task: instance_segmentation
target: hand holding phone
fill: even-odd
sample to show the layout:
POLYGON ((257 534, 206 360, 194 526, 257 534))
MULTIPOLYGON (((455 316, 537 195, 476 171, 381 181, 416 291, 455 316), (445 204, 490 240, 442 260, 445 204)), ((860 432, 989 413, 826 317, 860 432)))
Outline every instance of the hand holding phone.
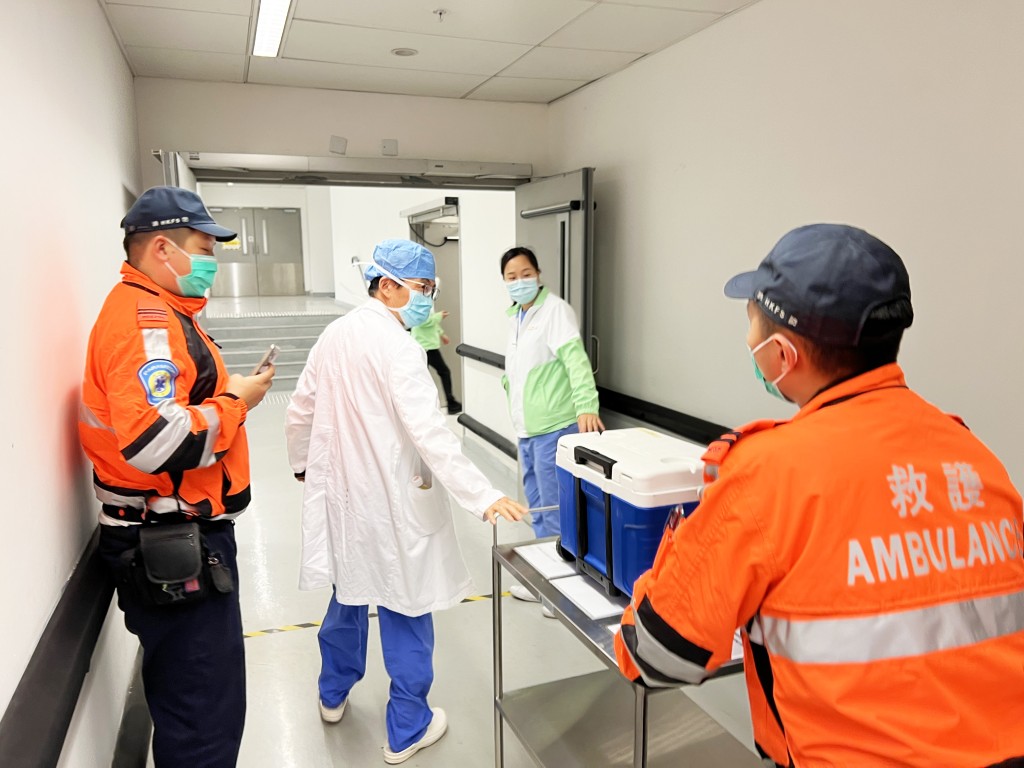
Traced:
POLYGON ((266 352, 253 370, 251 375, 257 375, 265 371, 274 364, 280 350, 275 344, 271 344, 266 352))

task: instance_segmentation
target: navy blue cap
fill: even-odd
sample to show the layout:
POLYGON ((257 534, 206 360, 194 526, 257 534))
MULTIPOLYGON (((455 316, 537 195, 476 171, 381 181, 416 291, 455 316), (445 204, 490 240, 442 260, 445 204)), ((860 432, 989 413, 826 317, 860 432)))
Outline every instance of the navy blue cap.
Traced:
POLYGON ((867 232, 847 225, 814 224, 792 230, 781 238, 755 271, 742 273, 728 281, 724 290, 727 297, 752 300, 774 321, 816 342, 832 346, 855 347, 893 337, 913 323, 909 275, 900 257, 886 244, 867 232))
POLYGON ((148 189, 138 198, 122 220, 120 225, 125 231, 126 235, 137 233, 179 228, 190 228, 214 236, 217 241, 230 241, 237 237, 235 232, 216 224, 200 197, 192 191, 178 187, 161 186, 148 189))

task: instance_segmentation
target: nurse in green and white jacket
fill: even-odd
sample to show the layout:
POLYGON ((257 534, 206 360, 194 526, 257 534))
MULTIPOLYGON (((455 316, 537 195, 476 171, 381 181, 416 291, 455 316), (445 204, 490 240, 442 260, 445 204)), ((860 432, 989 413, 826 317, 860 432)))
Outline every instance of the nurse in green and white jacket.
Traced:
MULTIPOLYGON (((540 285, 540 272, 535 254, 527 248, 515 247, 506 252, 501 258, 501 271, 513 305, 508 311, 509 332, 503 381, 508 397, 512 421, 518 437, 519 456, 523 470, 524 489, 530 509, 558 505, 558 492, 555 458, 557 441, 562 435, 580 432, 603 431, 604 427, 598 416, 599 402, 591 365, 584 348, 575 314, 569 304, 540 285)), ((559 515, 555 510, 543 513, 531 513, 533 529, 538 538, 559 534, 559 515)))

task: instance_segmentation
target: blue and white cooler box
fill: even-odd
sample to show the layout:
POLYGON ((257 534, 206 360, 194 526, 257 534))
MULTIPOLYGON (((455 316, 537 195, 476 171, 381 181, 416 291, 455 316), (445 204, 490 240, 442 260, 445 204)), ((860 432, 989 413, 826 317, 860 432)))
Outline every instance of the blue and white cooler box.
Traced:
POLYGON ((609 595, 631 594, 635 580, 652 566, 668 517, 674 507, 681 505, 686 516, 696 508, 703 477, 702 446, 643 428, 630 428, 594 433, 567 435, 558 440, 556 456, 559 496, 561 547, 575 558, 578 571, 589 575, 602 584, 609 595))

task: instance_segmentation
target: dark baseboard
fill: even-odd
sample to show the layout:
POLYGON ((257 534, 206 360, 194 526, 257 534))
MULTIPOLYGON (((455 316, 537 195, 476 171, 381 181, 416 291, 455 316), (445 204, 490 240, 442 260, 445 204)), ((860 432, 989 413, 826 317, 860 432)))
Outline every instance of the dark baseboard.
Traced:
POLYGON ((7 768, 52 768, 57 765, 102 626, 109 609, 114 587, 98 553, 99 528, 94 532, 70 578, 41 636, 0 723, 0 759, 7 768))
POLYGON ((598 387, 601 410, 611 410, 670 432, 700 444, 706 445, 728 432, 730 428, 630 396, 619 393, 602 387, 598 387))

